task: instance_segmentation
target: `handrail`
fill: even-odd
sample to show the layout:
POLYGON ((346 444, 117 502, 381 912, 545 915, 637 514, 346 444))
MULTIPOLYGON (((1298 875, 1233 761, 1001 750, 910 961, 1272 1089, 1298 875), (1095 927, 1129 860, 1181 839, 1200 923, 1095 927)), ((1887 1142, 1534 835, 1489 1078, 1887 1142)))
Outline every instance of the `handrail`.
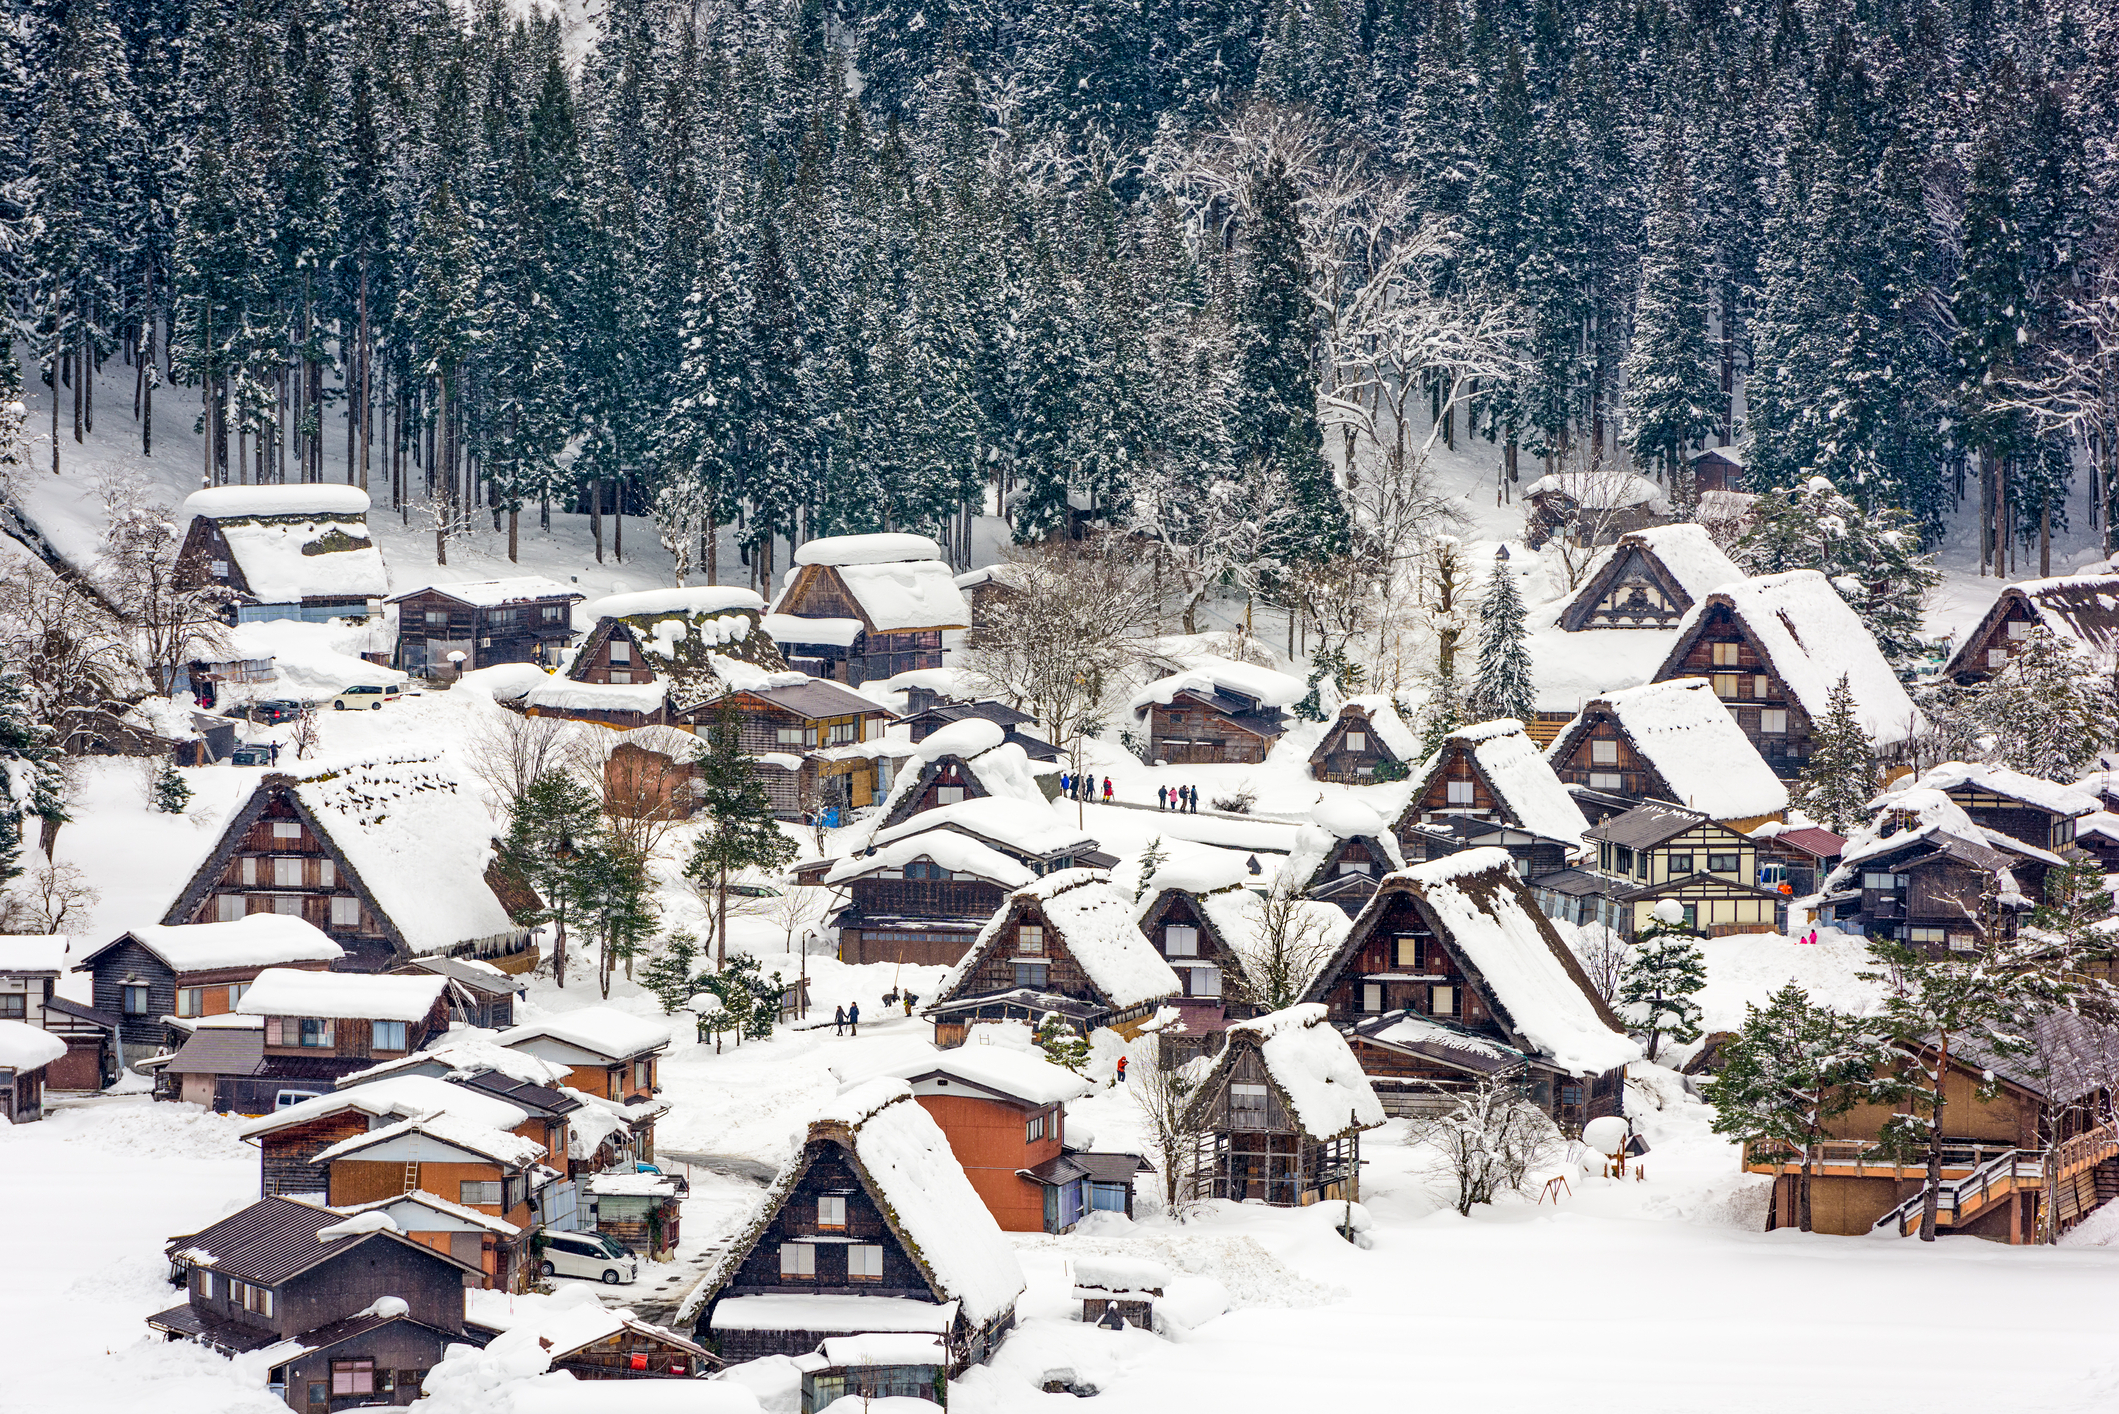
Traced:
MULTIPOLYGON (((1937 1225, 1946 1219, 1953 1225, 1982 1208, 2005 1173, 2009 1192, 2017 1191, 2020 1181, 2033 1178, 2042 1185, 2053 1177, 2119 1154, 2119 1130, 2108 1123, 2046 1149, 2012 1149, 2000 1152, 1965 1174, 1937 1185, 1937 1225)), ((1872 1232, 1892 1225, 1902 1237, 1918 1227, 1924 1215, 1926 1193, 1925 1186, 1886 1212, 1872 1226, 1872 1232)))

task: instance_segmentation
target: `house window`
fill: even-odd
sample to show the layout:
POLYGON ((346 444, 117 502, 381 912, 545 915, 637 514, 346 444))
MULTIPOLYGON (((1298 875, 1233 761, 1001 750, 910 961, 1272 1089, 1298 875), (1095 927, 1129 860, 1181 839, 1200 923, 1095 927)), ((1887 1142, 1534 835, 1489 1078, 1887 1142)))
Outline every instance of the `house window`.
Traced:
POLYGON ((610 685, 630 685, 633 677, 629 671, 617 669, 611 669, 608 674, 610 685))
POLYGON ((647 1060, 636 1060, 633 1064, 633 1070, 634 1074, 633 1083, 635 1089, 646 1089, 650 1087, 652 1072, 652 1062, 647 1060))
POLYGON ((299 1046, 303 1048, 328 1048, 334 1046, 334 1024, 330 1018, 306 1018, 299 1019, 299 1046))
POLYGON ((302 825, 297 821, 274 821, 272 829, 272 837, 277 840, 299 840, 302 836, 302 825))
POLYGON ((1945 929, 1939 926, 1915 926, 1907 928, 1908 941, 1919 943, 1941 943, 1945 941, 1945 929))
POLYGON ((808 1243, 783 1243, 780 1248, 780 1274, 783 1280, 794 1279, 815 1279, 815 1247, 808 1243))
POLYGON ((331 1362, 331 1383, 333 1396, 350 1395, 365 1395, 374 1393, 374 1362, 369 1359, 335 1360, 331 1362))
POLYGON ((1711 645, 1711 660, 1713 665, 1719 667, 1736 667, 1739 663, 1740 644, 1732 642, 1716 642, 1711 645))
POLYGON ((125 1015, 144 1015, 150 1011, 149 988, 145 985, 126 985, 121 988, 122 998, 122 1009, 125 1015))
POLYGON ((847 1276, 850 1281, 881 1281, 883 1274, 883 1248, 877 1244, 852 1244, 847 1247, 847 1276))
POLYGON ((299 916, 302 912, 302 900, 296 895, 280 895, 273 898, 271 912, 278 915, 299 916))
POLYGON ((1025 1130, 1025 1143, 1035 1143, 1045 1138, 1046 1126, 1046 1115, 1041 1112, 1031 1117, 1026 1123, 1025 1130))
POLYGON ((1393 965, 1400 970, 1418 971, 1420 966, 1420 942, 1418 938, 1410 936, 1399 936, 1394 939, 1394 952, 1393 965))
POLYGON ((0 993, 0 1019, 25 1020, 27 1015, 27 995, 22 993, 0 993))
POLYGON ((829 737, 831 744, 845 744, 855 742, 858 722, 835 722, 830 726, 829 737))
POLYGON ((242 894, 224 893, 216 896, 216 920, 222 922, 237 921, 247 914, 247 900, 242 894))
POLYGON ((1222 973, 1219 967, 1208 964, 1199 964, 1184 969, 1187 981, 1187 995, 1200 998, 1217 999, 1222 996, 1222 973))
POLYGON ((197 1272, 198 1284, 198 1293, 202 1298, 211 1299, 214 1295, 215 1280, 214 1275, 211 1271, 202 1270, 197 1272))
POLYGON ((298 856, 280 856, 273 859, 274 872, 273 885, 278 888, 298 888, 303 886, 303 859, 298 856))
POLYGON ((332 897, 330 904, 330 921, 333 926, 345 928, 356 928, 360 926, 362 914, 360 900, 356 897, 345 894, 332 897))
POLYGON ((258 859, 253 856, 245 856, 240 860, 239 875, 240 882, 246 886, 255 886, 258 881, 258 859))
POLYGON ((1689 853, 1673 853, 1668 856, 1666 878, 1680 878, 1693 873, 1693 855, 1689 853))
POLYGON ((1950 933, 1947 939, 1950 950, 1963 952, 1976 951, 1977 947, 1977 941, 1975 935, 1970 933, 1950 933))
POLYGON ((1372 1014, 1381 1013, 1384 1009, 1384 988, 1382 984, 1370 982, 1362 984, 1362 1012, 1372 1014))
POLYGON ((229 1007, 232 1011, 242 1000, 251 986, 250 982, 231 983, 228 988, 228 1003, 229 1007))
POLYGON ((424 612, 425 623, 431 627, 445 627, 450 617, 446 609, 429 609, 424 612))
POLYGON ((1862 888, 1871 891, 1892 891, 1900 887, 1903 876, 1885 872, 1864 872, 1862 888))
POLYGON ((1345 743, 1345 750, 1359 752, 1367 750, 1366 733, 1350 731, 1346 734, 1345 743))
POLYGON ((936 793, 938 805, 951 805, 962 802, 965 797, 965 788, 960 785, 938 787, 936 793))
POLYGON ((204 988, 182 988, 176 994, 176 1015, 185 1018, 191 1018, 203 1015, 204 1003, 204 988))
POLYGON ((629 664, 633 661, 630 642, 614 638, 608 645, 608 661, 612 664, 629 664))
POLYGON ((1603 773, 1591 772, 1588 783, 1592 789, 1616 791, 1623 789, 1623 777, 1616 773, 1603 773))
POLYGON ((1165 954, 1172 957, 1192 957, 1198 955, 1198 931, 1195 926, 1167 925, 1165 931, 1165 954))
POLYGON ((1048 985, 1049 969, 1046 964, 1017 962, 1013 966, 1015 986, 1024 988, 1043 989, 1048 985))
POLYGON ((1452 986, 1432 986, 1430 990, 1430 1003, 1429 1014, 1435 1016, 1455 1016, 1457 1007, 1457 989, 1452 986))
POLYGON ((1717 697, 1724 699, 1736 699, 1739 694, 1739 675, 1731 673, 1717 673, 1712 676, 1713 691, 1717 697))
POLYGON ((407 1049, 407 1023, 402 1021, 375 1021, 373 1025, 373 1049, 380 1051, 403 1051, 407 1049))
POLYGON ((1230 1085, 1230 1104, 1232 1115, 1247 1115, 1255 1117, 1255 1122, 1262 1124, 1268 1105, 1268 1088, 1264 1083, 1235 1082, 1230 1085))
POLYGON ((1446 782, 1446 800, 1449 805, 1470 805, 1474 803, 1474 783, 1469 780, 1451 780, 1446 782))
POLYGON ((500 1206, 503 1198, 503 1183, 499 1180, 464 1180, 459 1183, 459 1202, 465 1206, 500 1206))
POLYGON ((2022 640, 2027 637, 2031 626, 2028 620, 2017 620, 2008 622, 2006 631, 2008 639, 2014 641, 2022 640))
POLYGON ((211 573, 215 576, 227 576, 230 572, 229 561, 222 559, 211 560, 211 573))
POLYGON ((805 728, 781 726, 775 729, 775 740, 777 745, 785 747, 804 748, 807 744, 808 740, 805 728))
POLYGON ((1763 699, 1768 697, 1771 692, 1771 679, 1768 675, 1759 674, 1752 677, 1752 694, 1754 698, 1763 699))
POLYGON ((1343 860, 1339 863, 1337 873, 1342 876, 1349 875, 1366 875, 1372 872, 1372 862, 1367 860, 1343 860))
POLYGON ((846 1199, 841 1195, 824 1195, 817 1198, 817 1224, 821 1230, 843 1230, 846 1226, 846 1199))
POLYGON ((1045 949, 1042 925, 1020 925, 1018 931, 1018 952, 1027 955, 1042 955, 1045 949))
POLYGON ((1763 709, 1760 714, 1760 731, 1766 734, 1786 734, 1788 730, 1788 712, 1784 709, 1763 709))
POLYGON ((541 618, 546 622, 556 622, 561 618, 562 606, 552 605, 541 606, 541 618))
POLYGON ((1614 740, 1599 739, 1591 741, 1591 764, 1596 765, 1616 765, 1618 761, 1618 743, 1614 740))
POLYGON ((2004 648, 1989 648, 1986 653, 1986 663, 1988 667, 1993 668, 2005 667, 2010 659, 2010 651, 2004 648))
POLYGON ((1713 873, 1734 874, 1739 873, 1741 868, 1740 856, 1735 853, 1708 853, 1707 858, 1707 870, 1713 873))
POLYGON ((1613 870, 1620 874, 1629 874, 1633 872, 1634 864, 1634 850, 1630 847, 1614 844, 1611 849, 1613 870))
POLYGON ((274 1315, 274 1293, 269 1289, 241 1282, 231 1282, 231 1299, 238 1301, 243 1310, 269 1318, 274 1315))

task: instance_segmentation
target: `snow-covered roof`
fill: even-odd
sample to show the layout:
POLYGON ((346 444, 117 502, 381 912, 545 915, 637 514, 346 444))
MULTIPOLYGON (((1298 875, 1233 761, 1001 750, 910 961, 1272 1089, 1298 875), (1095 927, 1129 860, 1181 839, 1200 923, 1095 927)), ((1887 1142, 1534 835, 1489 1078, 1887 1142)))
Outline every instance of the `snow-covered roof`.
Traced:
POLYGON ((211 519, 294 516, 339 516, 364 517, 370 509, 370 496, 363 490, 350 486, 319 483, 250 486, 232 485, 201 489, 188 496, 180 511, 185 518, 201 516, 211 519))
POLYGON ((252 594, 263 604, 291 603, 307 598, 379 598, 388 593, 387 573, 380 550, 374 545, 363 516, 316 513, 313 518, 215 519, 221 533, 252 594))
POLYGON ((1417 1012, 1409 1010, 1394 1014, 1394 1018, 1380 1025, 1363 1024, 1360 1032, 1365 1039, 1396 1046, 1440 1046, 1469 1053, 1488 1061, 1510 1066, 1522 1064, 1524 1057, 1511 1049, 1456 1027, 1441 1024, 1417 1012))
POLYGON ((244 1123, 238 1130, 239 1138, 248 1139, 348 1111, 356 1111, 378 1119, 395 1120, 453 1114, 474 1125, 508 1130, 529 1120, 528 1112, 511 1103, 475 1089, 427 1075, 398 1075, 370 1081, 315 1097, 244 1123))
POLYGON ((1128 703, 1136 715, 1152 705, 1169 705, 1181 691, 1209 695, 1220 689, 1255 700, 1262 710, 1290 707, 1306 695, 1308 688, 1303 679, 1275 670, 1218 655, 1189 655, 1185 669, 1147 683, 1128 703))
POLYGON ((926 830, 867 852, 842 857, 833 864, 821 882, 832 887, 883 869, 901 868, 906 864, 924 858, 954 874, 974 874, 1009 890, 1022 887, 1037 877, 1015 860, 966 835, 952 830, 926 830))
POLYGON ((1632 473, 1613 470, 1562 472, 1541 476, 1524 489, 1523 496, 1534 498, 1549 494, 1559 494, 1580 505, 1603 508, 1658 504, 1662 501, 1662 492, 1651 480, 1632 473))
POLYGON ((1926 722, 1859 618, 1820 570, 1799 570, 1724 584, 1686 613, 1675 643, 1655 677, 1674 676, 1684 671, 1683 660, 1706 614, 1719 604, 1727 606, 1748 632, 1768 665, 1814 723, 1825 720, 1831 693, 1843 676, 1847 677, 1858 723, 1878 747, 1892 745, 1925 728, 1926 722))
POLYGON ((2097 666, 2108 667, 2113 653, 2119 650, 2119 575, 2107 570, 2029 580, 2005 587, 1979 623, 1961 642, 1943 671, 1947 675, 1985 669, 1984 648, 1996 620, 2014 603, 2020 602, 2062 643, 2089 654, 2097 666))
POLYGON ((1328 1008, 1321 1003, 1301 1003, 1248 1021, 1231 1023, 1225 1030, 1230 1049, 1223 1054, 1233 1054, 1239 1039, 1255 1041, 1269 1075, 1286 1099, 1295 1119, 1313 1139, 1327 1140, 1351 1131, 1382 1126, 1386 1118, 1381 1103, 1343 1036, 1327 1022, 1328 1008))
POLYGON ((760 616, 760 626, 777 643, 817 644, 849 649, 865 630, 864 622, 855 618, 820 616, 801 616, 784 613, 771 613, 760 616))
POLYGON ((413 954, 435 953, 464 943, 512 936, 520 931, 484 878, 494 855, 495 824, 478 797, 440 756, 406 755, 370 760, 300 780, 295 791, 413 954))
POLYGON ((430 590, 474 607, 487 608, 536 600, 563 597, 578 599, 584 597, 578 589, 541 576, 521 576, 496 579, 432 583, 394 595, 389 602, 395 603, 430 590))
POLYGON ((1747 454, 1742 447, 1734 444, 1708 448, 1695 455, 1691 460, 1696 463, 1708 457, 1713 457, 1725 460, 1740 467, 1748 465, 1747 454))
POLYGON ((946 1333, 953 1322, 957 1303, 951 1301, 938 1304, 911 1298, 807 1293, 794 1295, 768 1294, 731 1298, 715 1306, 710 1326, 714 1330, 892 1331, 946 1333))
POLYGON ((378 1146, 419 1135, 506 1166, 526 1167, 547 1155, 544 1145, 506 1129, 475 1123, 454 1111, 392 1122, 335 1143, 312 1157, 311 1164, 328 1164, 378 1146))
POLYGON ((999 1045, 965 1045, 893 1067, 882 1073, 912 1083, 916 1095, 947 1093, 917 1079, 937 1073, 1036 1105, 1056 1104, 1084 1096, 1093 1086, 1075 1072, 1035 1054, 999 1045))
MULTIPOLYGON (((506 1397, 511 1414, 760 1414, 761 1405, 756 1392, 730 1380, 668 1379, 583 1379, 564 1369, 509 1384, 506 1397)), ((470 1404, 441 1406, 453 1414, 469 1409, 487 1410, 500 1407, 482 1396, 470 1404)), ((471 1359, 490 1365, 498 1352, 498 1340, 484 1352, 470 1352, 471 1359)), ((534 1361, 547 1352, 517 1349, 513 1359, 534 1361)), ((889 1400, 873 1401, 876 1414, 884 1414, 889 1400)), ((425 1388, 437 1388, 438 1380, 425 1388)))
POLYGON ((648 683, 618 684, 598 684, 554 676, 529 688, 521 698, 527 706, 549 708, 560 711, 602 711, 652 714, 662 709, 667 693, 667 684, 658 675, 648 683))
POLYGON ((1035 903, 1073 960, 1114 1009, 1123 1010, 1182 993, 1182 983, 1138 927, 1131 902, 1111 886, 1109 872, 1081 867, 1052 872, 1015 891, 980 933, 963 960, 946 974, 936 991, 937 998, 951 996, 999 938, 1005 926, 1024 904, 1035 903))
MULTIPOLYGON (((852 597, 870 628, 878 632, 968 627, 971 618, 969 606, 936 542, 922 535, 874 534, 830 537, 810 541, 797 549, 788 577, 789 586, 806 566, 828 567, 852 597)), ((800 629, 789 629, 788 641, 820 641, 804 638, 800 629)), ((785 613, 789 606, 787 593, 774 606, 776 613, 785 613)))
POLYGON ((1351 795, 1343 794, 1320 798, 1312 808, 1311 817, 1316 824, 1336 839, 1372 837, 1382 838, 1390 834, 1389 823, 1371 805, 1351 795))
MULTIPOLYGON (((554 1361, 628 1330, 636 1330, 681 1347, 697 1348, 687 1337, 637 1318, 630 1309, 604 1307, 590 1286, 568 1286, 549 1296, 474 1289, 465 1292, 465 1321, 488 1330, 532 1333, 554 1361)), ((653 1385, 660 1381, 625 1381, 628 1386, 653 1385)))
POLYGON ((344 949, 321 930, 297 916, 258 912, 236 920, 174 925, 137 925, 128 934, 179 974, 310 961, 332 962, 344 957, 344 949))
POLYGON ((1907 844, 1942 836, 1985 850, 1985 861, 1999 869, 2015 855, 2055 867, 2065 863, 2058 855, 1975 822, 1959 803, 1937 788, 1915 785, 1889 792, 1874 802, 1879 814, 1866 826, 1856 829, 1844 844, 1837 867, 1825 887, 1826 891, 1864 860, 1901 849, 1907 844))
POLYGON ((448 986, 448 979, 433 975, 393 975, 268 968, 260 973, 234 1009, 245 1015, 417 1021, 429 1014, 448 986))
MULTIPOLYGON (((1529 739, 1520 720, 1505 718, 1467 726, 1451 733, 1447 741, 1465 746, 1506 809, 1526 831, 1551 839, 1561 840, 1577 850, 1583 847, 1582 833, 1589 827, 1574 799, 1536 744, 1529 739)), ((1444 750, 1432 765, 1438 770, 1444 750)))
POLYGON ((1946 762, 1930 768, 1916 779, 1906 778, 1892 790, 1888 790, 1870 803, 1873 808, 1887 803, 1891 796, 1905 789, 1930 789, 1946 792, 1966 786, 2019 801, 2061 816, 2082 816, 2100 808, 2097 796, 2076 786, 2063 785, 2003 767, 1975 763, 1946 762))
POLYGON ((1073 1283, 1075 1289, 1090 1288, 1100 1292, 1146 1292, 1167 1290, 1174 1278, 1170 1268, 1159 1262, 1144 1259, 1083 1252, 1070 1255, 1073 1283))
POLYGON ((19 1072, 34 1071, 57 1061, 66 1054, 67 1044, 62 1038, 22 1021, 0 1020, 0 1068, 19 1072))
POLYGON ((0 935, 0 973, 65 972, 68 968, 68 937, 64 934, 20 934, 16 935, 0 935))
POLYGON ((1388 694, 1365 694, 1347 698, 1339 709, 1342 717, 1357 710, 1366 715, 1370 728, 1394 758, 1409 765, 1417 761, 1420 755, 1418 739, 1406 725, 1393 699, 1388 694))
MULTIPOLYGON (((1195 894, 1195 905, 1248 971, 1266 952, 1267 899, 1251 887, 1238 884, 1195 894)), ((1328 902, 1305 898, 1288 899, 1285 926, 1315 940, 1315 950, 1320 956, 1338 950, 1353 922, 1344 910, 1328 902)), ((1299 888, 1306 880, 1295 881, 1292 886, 1299 888)))
POLYGON ((1050 815, 1049 805, 1022 745, 1007 740, 1004 728, 985 718, 968 718, 943 726, 911 746, 907 763, 897 771, 889 794, 875 816, 879 828, 895 810, 919 790, 926 767, 948 755, 960 760, 987 797, 1012 801, 1040 815, 1050 815))
MULTIPOLYGON (((867 1333, 859 1335, 826 1338, 814 1353, 797 1359, 797 1365, 806 1368, 812 1362, 816 1369, 846 1369, 917 1366, 948 1366, 949 1360, 944 1341, 938 1336, 910 1333, 867 1333)), ((859 1400, 864 1407, 873 1402, 859 1396, 842 1397, 859 1400)))
POLYGON ((278 694, 320 699, 355 685, 383 686, 408 682, 409 673, 365 659, 362 654, 388 646, 378 642, 375 623, 340 620, 321 623, 282 618, 239 623, 226 630, 235 657, 252 661, 270 659, 278 694))
POLYGON ((509 702, 522 699, 533 689, 565 680, 532 663, 504 663, 467 671, 457 676, 450 684, 450 691, 464 690, 485 693, 498 702, 509 702))
POLYGON ((900 824, 877 831, 870 843, 878 848, 913 835, 941 829, 959 829, 1038 857, 1095 848, 1096 838, 1062 821, 1044 802, 1034 806, 1017 799, 986 796, 918 812, 900 824))
POLYGON ((1685 677, 1612 692, 1595 699, 1556 737, 1546 755, 1555 764, 1569 755, 1599 709, 1609 712, 1632 745, 1663 780, 1676 802, 1716 820, 1742 819, 1785 811, 1789 803, 1788 789, 1765 762, 1705 679, 1685 677))
POLYGON ((513 1047, 544 1039, 556 1040, 615 1061, 629 1059, 667 1046, 673 1034, 669 1025, 608 1006, 591 1006, 521 1025, 501 1033, 497 1040, 501 1045, 513 1047))
MULTIPOLYGON (((490 1231, 505 1237, 512 1237, 522 1232, 519 1226, 504 1219, 442 1198, 426 1190, 416 1190, 365 1203, 339 1206, 336 1210, 351 1215, 373 1212, 386 1213, 399 1231, 410 1232, 451 1229, 437 1225, 425 1228, 421 1222, 432 1222, 432 1218, 422 1218, 422 1211, 448 1219, 460 1225, 490 1231)), ((466 1292, 468 1298, 476 1289, 466 1292)))
POLYGON ((764 600, 753 590, 739 586, 690 586, 610 594, 588 604, 586 611, 593 619, 673 616, 688 617, 715 616, 737 612, 763 613, 764 600))
POLYGON ((501 1045, 492 1031, 472 1029, 452 1031, 446 1039, 426 1049, 347 1075, 338 1082, 341 1088, 422 1068, 439 1068, 448 1077, 465 1077, 490 1070, 531 1085, 554 1086, 570 1077, 570 1067, 501 1045))
POLYGON ((1508 1026, 1559 1068, 1575 1075, 1600 1074, 1641 1058, 1641 1047, 1614 1027, 1604 1007, 1589 993, 1567 948, 1529 899, 1505 849, 1478 847, 1389 874, 1363 912, 1336 959, 1322 971, 1304 999, 1319 999, 1400 891, 1411 891, 1431 910, 1441 932, 1486 983, 1508 1026))
POLYGON ((1669 573, 1693 604, 1723 585, 1746 577, 1701 525, 1686 521, 1631 531, 1599 556, 1584 574, 1580 588, 1568 599, 1571 605, 1587 594, 1603 594, 1603 570, 1635 548, 1652 555, 1669 573))
POLYGON ((823 537, 807 541, 794 552, 793 563, 799 566, 818 565, 841 567, 942 559, 941 547, 931 537, 906 533, 871 533, 823 537))

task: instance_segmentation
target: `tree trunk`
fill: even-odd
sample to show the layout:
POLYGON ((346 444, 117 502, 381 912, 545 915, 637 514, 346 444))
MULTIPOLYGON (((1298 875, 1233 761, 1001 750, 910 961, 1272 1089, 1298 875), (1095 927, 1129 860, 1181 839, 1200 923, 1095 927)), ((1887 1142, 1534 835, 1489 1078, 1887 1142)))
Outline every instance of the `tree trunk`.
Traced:
POLYGON ((142 442, 143 456, 152 457, 153 393, 159 370, 156 360, 157 316, 151 307, 147 321, 146 357, 143 361, 143 370, 147 375, 144 380, 142 407, 142 442))
POLYGON ((1798 1194, 1798 1225, 1801 1232, 1808 1233, 1813 1231, 1812 1190, 1813 1159, 1811 1145, 1806 1144, 1803 1162, 1799 1179, 1798 1194))
POLYGON ((1931 1128, 1925 1174, 1925 1187, 1922 1208, 1923 1215, 1920 1239, 1924 1242, 1935 1242, 1942 1168, 1942 1123, 1946 1098, 1945 1090, 1949 1059, 1948 1040, 1946 1032, 1941 1038, 1939 1058, 1935 1070, 1935 1079, 1931 1092, 1931 1128))
POLYGON ((508 512, 507 530, 508 534, 508 557, 512 564, 518 561, 519 533, 519 508, 510 508, 508 512))
POLYGON ((372 358, 367 308, 367 266, 364 260, 359 268, 357 356, 359 366, 360 434, 360 457, 359 486, 365 491, 369 487, 371 428, 371 392, 370 369, 372 358))
POLYGON ((595 551, 595 559, 600 564, 604 562, 602 512, 602 491, 603 479, 600 475, 593 478, 591 482, 591 525, 595 551))
POLYGON ((556 986, 563 989, 565 984, 566 938, 564 908, 555 916, 557 925, 554 955, 554 974, 556 986))
POLYGON ((2041 503, 2040 512, 2040 577, 2049 577, 2051 573, 2051 507, 2049 500, 2041 503))
POLYGON ((52 392, 51 426, 52 472, 56 477, 61 474, 59 427, 59 411, 61 382, 60 371, 62 357, 55 351, 53 358, 52 373, 50 384, 52 392))
POLYGON ((726 865, 722 864, 718 869, 716 891, 717 899, 716 916, 716 970, 726 969, 726 904, 728 893, 728 874, 726 865))

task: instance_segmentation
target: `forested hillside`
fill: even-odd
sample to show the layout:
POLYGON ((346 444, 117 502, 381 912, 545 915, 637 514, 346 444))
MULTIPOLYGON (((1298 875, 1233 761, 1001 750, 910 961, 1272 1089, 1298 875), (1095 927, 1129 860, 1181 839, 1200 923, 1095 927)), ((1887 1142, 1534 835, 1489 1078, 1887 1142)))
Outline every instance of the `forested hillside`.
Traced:
POLYGON ((784 563, 789 540, 885 527, 930 530, 967 558, 972 514, 1005 511, 1019 540, 1101 520, 1257 582, 1432 528, 1419 472, 1428 442, 1484 448, 1506 482, 1628 458, 1685 502, 1687 449, 1742 439, 1757 490, 1822 473, 1871 509, 1900 506, 1931 534, 1961 504, 2022 553, 2109 497, 2119 405, 2119 12, 2102 0, 1627 3, 1623 0, 1116 0, 614 1, 581 37, 541 12, 390 0, 16 0, 0 66, 6 132, 0 258, 16 316, 10 376, 56 384, 51 461, 14 474, 65 474, 66 451, 98 417, 205 426, 203 481, 316 480, 330 463, 448 534, 475 515, 651 513, 684 570, 712 527, 740 523, 754 574, 784 563))

